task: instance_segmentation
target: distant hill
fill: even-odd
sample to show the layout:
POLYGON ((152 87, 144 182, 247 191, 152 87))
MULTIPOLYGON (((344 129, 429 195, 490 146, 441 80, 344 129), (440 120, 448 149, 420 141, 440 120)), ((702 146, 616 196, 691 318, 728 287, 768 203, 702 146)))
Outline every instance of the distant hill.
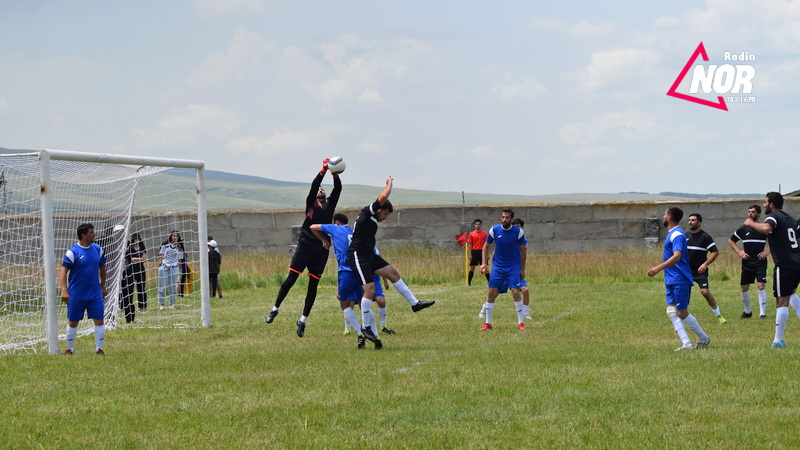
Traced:
MULTIPOLYGON (((508 195, 419 190, 394 188, 391 197, 393 203, 399 205, 495 204, 589 202, 639 201, 728 198, 760 198, 763 194, 698 194, 671 192, 653 194, 642 192, 604 193, 576 193, 541 195, 508 195)), ((229 209, 275 209, 302 208, 309 188, 309 181, 296 182, 279 180, 219 171, 207 170, 205 174, 206 178, 206 201, 208 210, 229 209)), ((382 187, 347 184, 338 206, 347 207, 360 207, 369 203, 376 197, 382 187)), ((36 150, 13 150, 0 147, 0 153, 11 153, 32 152, 36 150)))

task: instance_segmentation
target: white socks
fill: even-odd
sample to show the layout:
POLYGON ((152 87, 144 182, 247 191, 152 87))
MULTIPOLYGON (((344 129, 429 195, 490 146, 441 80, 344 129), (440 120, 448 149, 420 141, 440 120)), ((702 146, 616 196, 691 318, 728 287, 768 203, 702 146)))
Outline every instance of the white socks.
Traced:
POLYGON ((496 304, 492 303, 487 303, 489 302, 485 303, 485 323, 492 324, 492 318, 494 306, 496 304))
POLYGON ((761 289, 763 290, 758 290, 759 303, 760 309, 760 315, 765 317, 766 313, 767 295, 765 289, 761 289))
POLYGON ((798 316, 799 319, 800 317, 800 297, 797 296, 797 294, 792 294, 790 297, 790 305, 795 311, 798 316))
POLYGON ((788 319, 789 314, 788 307, 780 307, 776 309, 776 329, 775 334, 774 343, 779 343, 783 340, 786 326, 788 319))
POLYGON ((360 337, 361 333, 361 326, 359 322, 356 314, 350 306, 343 311, 344 314, 346 327, 352 328, 360 337))
POLYGON ((689 327, 693 332, 697 334, 698 338, 701 340, 706 340, 708 337, 704 331, 701 327, 696 319, 693 315, 689 314, 683 321, 685 325, 689 327))
POLYGON ((719 317, 721 314, 720 310, 718 306, 711 308, 712 311, 715 316, 715 317, 719 317))
POLYGON ((514 303, 518 319, 518 323, 523 323, 525 315, 524 314, 523 303, 520 299, 520 301, 514 303))
POLYGON ((77 336, 78 331, 78 327, 71 327, 70 328, 68 324, 66 332, 66 339, 67 349, 74 352, 75 340, 77 336))
POLYGON ((751 314, 751 303, 750 292, 748 291, 743 291, 745 292, 741 292, 741 295, 744 306, 744 313, 749 314, 751 314))
MULTIPOLYGON (((94 330, 96 349, 97 350, 103 349, 106 328, 104 324, 99 326, 95 325, 94 330)), ((73 340, 73 347, 74 345, 74 338, 73 340)), ((77 332, 77 327, 76 330, 77 332)))
POLYGON ((363 327, 370 327, 374 335, 378 337, 378 328, 375 319, 374 314, 371 309, 373 301, 362 297, 361 305, 362 311, 362 321, 363 327))
MULTIPOLYGON (((103 349, 106 329, 106 325, 94 325, 94 335, 95 339, 96 351, 102 349, 103 349)), ((78 327, 71 327, 68 325, 66 329, 66 341, 67 349, 73 352, 75 347, 75 342, 78 332, 78 327)))
POLYGON ((674 317, 669 317, 677 334, 679 338, 683 344, 691 344, 691 342, 686 331, 684 323, 676 314, 674 317))
POLYGON ((420 301, 418 301, 402 279, 401 279, 393 283, 393 285, 399 294, 405 298, 412 306, 417 304, 420 301))
POLYGON ((379 307, 378 309, 380 322, 380 326, 382 327, 386 326, 387 320, 387 311, 386 307, 379 307))

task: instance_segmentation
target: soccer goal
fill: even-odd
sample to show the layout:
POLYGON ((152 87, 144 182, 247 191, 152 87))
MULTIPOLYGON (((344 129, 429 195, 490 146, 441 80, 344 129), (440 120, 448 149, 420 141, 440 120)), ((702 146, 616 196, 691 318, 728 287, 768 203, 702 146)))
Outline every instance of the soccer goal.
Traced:
MULTIPOLYGON (((211 326, 208 283, 207 234, 204 177, 204 162, 198 161, 47 150, 30 151, 0 149, 0 352, 59 352, 59 341, 65 338, 66 304, 61 302, 57 274, 66 251, 77 242, 76 228, 82 223, 93 223, 97 242, 103 248, 107 259, 107 295, 105 299, 105 322, 108 330, 135 327, 188 327, 211 326), (176 292, 175 306, 171 308, 168 290, 164 292, 164 307, 159 296, 159 251, 163 242, 177 231, 185 256, 181 261, 177 284, 170 287, 176 292), (134 275, 133 264, 128 255, 134 233, 141 240, 146 256, 134 275), (133 310, 123 310, 122 303, 133 304, 133 310)), ((79 336, 92 334, 92 320, 81 320, 79 336)))

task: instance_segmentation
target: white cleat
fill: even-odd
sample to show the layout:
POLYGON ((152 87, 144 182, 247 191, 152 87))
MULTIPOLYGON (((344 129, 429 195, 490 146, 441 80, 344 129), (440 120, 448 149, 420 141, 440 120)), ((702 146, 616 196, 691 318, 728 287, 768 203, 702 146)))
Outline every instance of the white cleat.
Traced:
POLYGON ((674 350, 676 351, 680 351, 690 349, 694 348, 690 341, 686 343, 684 343, 678 348, 674 350))

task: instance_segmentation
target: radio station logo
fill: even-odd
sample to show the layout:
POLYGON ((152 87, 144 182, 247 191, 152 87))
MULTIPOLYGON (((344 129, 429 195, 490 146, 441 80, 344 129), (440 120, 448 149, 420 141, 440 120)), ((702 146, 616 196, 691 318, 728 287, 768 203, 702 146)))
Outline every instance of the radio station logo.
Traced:
POLYGON ((755 68, 749 63, 756 60, 756 56, 748 52, 733 53, 728 51, 723 52, 722 57, 724 64, 703 64, 710 59, 702 42, 698 46, 668 91, 666 95, 722 110, 728 111, 728 103, 756 103, 756 97, 752 95, 753 87, 753 80, 756 74, 755 68), (702 57, 702 61, 697 60, 702 57))

